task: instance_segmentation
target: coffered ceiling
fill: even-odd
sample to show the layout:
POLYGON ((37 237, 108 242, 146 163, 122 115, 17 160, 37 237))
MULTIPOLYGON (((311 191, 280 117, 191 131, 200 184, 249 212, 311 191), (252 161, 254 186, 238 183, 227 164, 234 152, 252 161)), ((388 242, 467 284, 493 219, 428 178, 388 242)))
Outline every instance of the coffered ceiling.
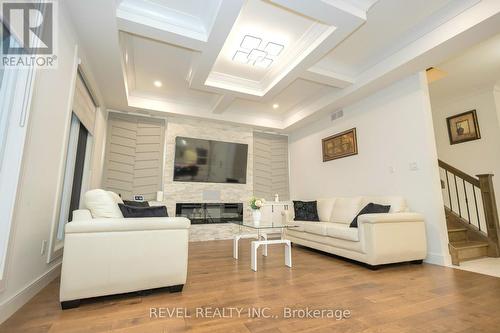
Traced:
POLYGON ((285 131, 298 127, 326 113, 335 111, 405 76, 424 69, 492 35, 500 24, 500 1, 490 0, 269 0, 67 0, 68 8, 87 55, 89 67, 109 109, 127 112, 140 112, 158 115, 197 117, 247 124, 252 126, 285 131))

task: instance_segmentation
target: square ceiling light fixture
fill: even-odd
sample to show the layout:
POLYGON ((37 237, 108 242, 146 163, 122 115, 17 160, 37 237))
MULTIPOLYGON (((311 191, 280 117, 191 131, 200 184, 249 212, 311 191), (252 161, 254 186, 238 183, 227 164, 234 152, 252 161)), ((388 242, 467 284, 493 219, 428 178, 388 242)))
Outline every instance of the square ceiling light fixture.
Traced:
POLYGON ((240 48, 235 53, 232 60, 241 63, 265 69, 269 68, 276 59, 281 53, 284 48, 284 45, 270 41, 264 44, 261 38, 250 35, 245 35, 240 44, 240 48))

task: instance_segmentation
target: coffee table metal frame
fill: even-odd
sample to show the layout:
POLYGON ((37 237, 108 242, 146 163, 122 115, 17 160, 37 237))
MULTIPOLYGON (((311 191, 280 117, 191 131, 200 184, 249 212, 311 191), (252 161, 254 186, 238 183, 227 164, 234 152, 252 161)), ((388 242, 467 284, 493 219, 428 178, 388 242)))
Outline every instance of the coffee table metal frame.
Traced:
POLYGON ((239 240, 252 238, 257 239, 251 242, 251 268, 253 271, 257 271, 257 253, 260 246, 263 246, 262 256, 268 256, 268 245, 285 244, 285 266, 292 268, 291 241, 284 238, 284 229, 296 226, 288 225, 268 223, 261 223, 257 225, 250 223, 235 222, 239 227, 239 232, 233 237, 233 258, 238 259, 239 255, 238 246, 239 248, 239 240), (281 229, 281 237, 278 239, 268 239, 266 230, 272 230, 281 229), (251 231, 247 230, 249 229, 254 229, 251 231))

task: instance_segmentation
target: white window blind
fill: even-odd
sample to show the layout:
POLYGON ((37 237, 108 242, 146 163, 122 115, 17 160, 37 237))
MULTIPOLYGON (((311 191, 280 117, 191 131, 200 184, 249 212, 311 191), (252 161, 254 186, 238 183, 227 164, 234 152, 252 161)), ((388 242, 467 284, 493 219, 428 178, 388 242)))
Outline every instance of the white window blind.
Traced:
POLYGON ((262 197, 268 200, 274 200, 274 196, 277 192, 281 201, 289 200, 289 178, 288 155, 288 138, 285 136, 254 132, 254 175, 253 179, 254 185, 254 195, 258 197, 262 197))
POLYGON ((111 113, 109 117, 108 124, 108 134, 104 180, 105 188, 119 194, 125 199, 132 199, 134 195, 143 195, 146 200, 155 200, 157 191, 162 190, 164 135, 165 126, 163 120, 143 118, 116 114, 111 113))

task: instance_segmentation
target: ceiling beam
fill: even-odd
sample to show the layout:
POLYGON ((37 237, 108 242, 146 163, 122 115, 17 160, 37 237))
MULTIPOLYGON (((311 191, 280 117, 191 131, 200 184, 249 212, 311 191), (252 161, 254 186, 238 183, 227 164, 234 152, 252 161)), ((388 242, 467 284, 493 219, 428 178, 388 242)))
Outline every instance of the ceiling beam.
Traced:
POLYGON ((237 19, 240 12, 246 0, 222 0, 219 10, 210 34, 208 37, 207 43, 210 47, 205 48, 202 52, 197 62, 193 66, 188 81, 191 88, 204 90, 206 80, 232 28, 237 19))
MULTIPOLYGON (((201 50, 208 39, 208 31, 210 27, 207 27, 200 17, 193 16, 150 1, 140 0, 123 0, 118 7, 116 12, 117 24, 119 30, 142 36, 163 42, 195 50, 201 50)), ((214 1, 214 6, 218 4, 214 1)), ((217 9, 211 11, 216 11, 217 9)))
POLYGON ((346 75, 341 74, 330 71, 317 66, 313 66, 300 75, 301 77, 308 80, 327 85, 338 88, 344 88, 349 86, 354 83, 354 79, 346 75))
POLYGON ((121 17, 117 17, 117 24, 119 30, 132 34, 162 42, 197 51, 203 49, 205 42, 201 40, 195 39, 184 35, 180 35, 150 26, 146 24, 126 19, 121 17))
POLYGON ((222 95, 214 106, 211 113, 220 114, 224 112, 225 112, 235 99, 235 97, 234 96, 226 95, 222 95))

